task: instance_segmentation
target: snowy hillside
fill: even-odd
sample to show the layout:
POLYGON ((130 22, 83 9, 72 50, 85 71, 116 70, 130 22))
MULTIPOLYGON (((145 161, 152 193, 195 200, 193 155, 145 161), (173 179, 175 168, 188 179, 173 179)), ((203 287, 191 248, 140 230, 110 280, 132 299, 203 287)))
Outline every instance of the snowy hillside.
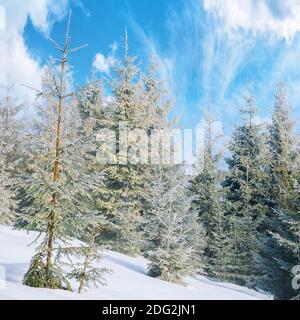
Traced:
MULTIPOLYGON (((36 237, 38 233, 32 232, 28 234, 24 231, 17 231, 5 226, 0 226, 0 278, 0 299, 113 299, 211 299, 270 299, 270 297, 252 290, 235 285, 213 281, 204 277, 190 278, 186 278, 187 287, 173 284, 152 278, 146 275, 147 260, 141 257, 135 258, 130 257, 111 251, 105 251, 102 265, 114 271, 111 275, 106 275, 108 285, 93 289, 89 289, 80 295, 73 293, 60 290, 37 289, 24 286, 21 284, 23 275, 27 269, 29 262, 34 251, 34 246, 27 247, 36 237), (2 281, 5 275, 6 281, 2 281)), ((74 286, 76 289, 76 282, 74 286)))

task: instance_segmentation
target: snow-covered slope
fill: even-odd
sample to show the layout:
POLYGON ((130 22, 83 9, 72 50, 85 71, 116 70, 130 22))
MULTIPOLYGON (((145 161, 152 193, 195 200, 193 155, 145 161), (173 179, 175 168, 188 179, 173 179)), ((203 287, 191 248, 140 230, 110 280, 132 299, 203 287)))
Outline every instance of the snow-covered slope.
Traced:
POLYGON ((180 300, 189 299, 271 299, 266 295, 246 288, 231 284, 214 281, 201 276, 194 278, 188 277, 186 280, 188 286, 183 286, 177 285, 152 278, 146 275, 147 260, 141 257, 134 258, 111 251, 105 251, 103 260, 101 265, 113 270, 112 275, 106 275, 108 285, 97 288, 87 290, 80 295, 76 293, 67 292, 62 290, 53 290, 32 288, 22 285, 22 278, 27 268, 34 251, 34 245, 27 247, 37 236, 37 232, 31 232, 28 234, 24 231, 18 231, 6 226, 0 226, 0 299, 108 299, 176 299, 180 300), (5 276, 6 281, 2 281, 5 276))

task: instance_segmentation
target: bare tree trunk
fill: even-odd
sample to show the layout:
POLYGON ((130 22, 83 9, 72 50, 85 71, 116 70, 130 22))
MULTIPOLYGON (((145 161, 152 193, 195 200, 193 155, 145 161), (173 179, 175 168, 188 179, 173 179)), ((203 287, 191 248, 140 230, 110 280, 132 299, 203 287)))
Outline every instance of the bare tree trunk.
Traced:
MULTIPOLYGON (((58 104, 58 112, 57 125, 56 136, 55 155, 55 159, 53 171, 53 182, 57 181, 59 177, 58 172, 59 174, 59 163, 61 136, 61 124, 62 120, 63 102, 64 99, 62 94, 64 83, 64 78, 65 64, 67 61, 66 57, 61 60, 60 88, 60 92, 58 104)), ((53 249, 54 235, 54 231, 57 218, 56 209, 56 192, 52 192, 52 198, 51 202, 52 204, 52 208, 50 216, 50 220, 48 226, 48 231, 47 254, 47 260, 46 265, 47 273, 49 274, 51 268, 52 262, 53 249)))
MULTIPOLYGON (((65 73, 65 67, 68 60, 67 56, 68 56, 70 40, 69 33, 70 27, 71 13, 70 11, 68 22, 65 40, 65 44, 63 49, 55 42, 54 42, 57 49, 62 52, 62 57, 60 63, 60 80, 58 86, 56 82, 54 76, 55 88, 58 94, 58 114, 56 132, 55 158, 54 166, 53 171, 53 181, 56 182, 59 177, 60 151, 61 139, 61 129, 63 106, 63 102, 66 97, 64 95, 65 73)), ((52 264, 53 249, 54 239, 54 234, 57 218, 56 206, 57 204, 57 197, 56 192, 52 192, 51 199, 52 208, 49 221, 47 230, 48 234, 47 249, 47 255, 46 268, 48 277, 50 276, 50 272, 52 264)))

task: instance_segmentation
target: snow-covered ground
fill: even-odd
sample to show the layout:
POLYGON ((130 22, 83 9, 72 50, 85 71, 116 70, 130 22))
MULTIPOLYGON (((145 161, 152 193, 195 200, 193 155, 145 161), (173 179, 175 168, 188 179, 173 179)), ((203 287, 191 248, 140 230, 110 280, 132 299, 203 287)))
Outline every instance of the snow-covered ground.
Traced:
POLYGON ((190 277, 186 278, 187 286, 182 286, 151 278, 146 275, 147 260, 141 257, 134 258, 118 253, 106 250, 101 265, 111 269, 114 273, 106 275, 107 282, 107 286, 101 286, 97 288, 89 289, 80 295, 76 293, 59 290, 40 289, 32 288, 22 285, 22 278, 28 267, 31 258, 34 252, 34 246, 28 246, 37 236, 36 232, 17 231, 7 226, 0 226, 0 299, 97 299, 101 300, 126 299, 174 299, 178 300, 193 299, 269 299, 270 297, 262 293, 232 284, 214 281, 202 276, 198 276, 195 278, 190 277))

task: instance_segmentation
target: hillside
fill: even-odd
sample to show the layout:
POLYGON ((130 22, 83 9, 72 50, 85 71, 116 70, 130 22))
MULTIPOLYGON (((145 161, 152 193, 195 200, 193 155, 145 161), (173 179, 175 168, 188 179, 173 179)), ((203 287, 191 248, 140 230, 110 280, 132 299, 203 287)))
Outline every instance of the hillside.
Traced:
MULTIPOLYGON (((202 276, 197 276, 196 278, 186 277, 187 286, 182 286, 151 278, 146 275, 147 260, 141 257, 134 258, 118 253, 110 251, 105 251, 102 265, 112 270, 112 274, 106 276, 107 282, 107 286, 87 290, 81 295, 74 293, 58 290, 39 289, 27 287, 22 284, 22 278, 27 268, 34 251, 34 245, 28 246, 37 236, 37 232, 31 232, 28 234, 24 231, 18 231, 6 226, 0 226, 0 299, 90 299, 109 300, 120 299, 181 299, 179 300, 191 299, 271 299, 266 295, 246 288, 231 284, 214 281, 202 276), (6 281, 3 281, 5 275, 6 281)), ((73 283, 75 289, 77 283, 73 283)))

